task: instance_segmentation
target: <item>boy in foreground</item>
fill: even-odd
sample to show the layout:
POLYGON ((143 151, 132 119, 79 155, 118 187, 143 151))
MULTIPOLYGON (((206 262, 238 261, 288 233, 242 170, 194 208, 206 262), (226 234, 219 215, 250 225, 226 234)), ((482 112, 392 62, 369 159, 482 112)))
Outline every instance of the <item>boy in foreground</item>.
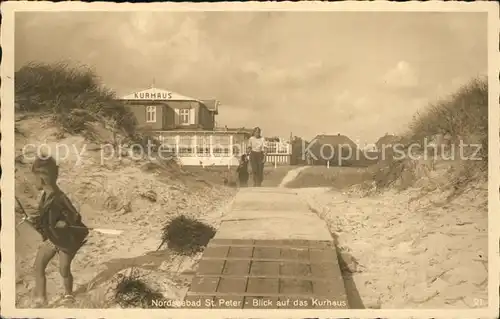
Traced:
POLYGON ((43 241, 38 250, 34 265, 35 285, 35 307, 41 307, 47 304, 45 270, 51 259, 57 254, 59 255, 59 270, 63 280, 65 293, 62 302, 66 304, 74 302, 73 291, 73 278, 70 267, 73 259, 77 252, 86 241, 90 230, 81 222, 81 216, 76 210, 69 199, 60 189, 57 184, 59 169, 53 157, 46 158, 38 157, 32 165, 32 171, 35 177, 37 187, 42 193, 38 209, 38 216, 29 220, 41 235, 43 241))

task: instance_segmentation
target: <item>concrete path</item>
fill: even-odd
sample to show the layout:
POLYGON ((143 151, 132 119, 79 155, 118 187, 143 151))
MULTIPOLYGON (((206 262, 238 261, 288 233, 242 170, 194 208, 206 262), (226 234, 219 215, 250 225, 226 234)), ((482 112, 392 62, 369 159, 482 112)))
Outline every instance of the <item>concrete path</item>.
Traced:
POLYGON ((237 193, 229 213, 223 217, 221 225, 216 234, 214 239, 241 239, 270 240, 293 239, 332 241, 332 237, 324 221, 311 211, 308 206, 298 195, 296 191, 284 188, 243 188, 237 193))
POLYGON ((276 309, 280 308, 311 309, 323 308, 330 309, 349 308, 347 293, 334 242, 325 223, 313 212, 294 190, 279 187, 269 188, 243 188, 238 192, 228 213, 224 216, 220 227, 204 252, 195 276, 186 297, 186 307, 227 308, 247 309, 252 308, 276 309))

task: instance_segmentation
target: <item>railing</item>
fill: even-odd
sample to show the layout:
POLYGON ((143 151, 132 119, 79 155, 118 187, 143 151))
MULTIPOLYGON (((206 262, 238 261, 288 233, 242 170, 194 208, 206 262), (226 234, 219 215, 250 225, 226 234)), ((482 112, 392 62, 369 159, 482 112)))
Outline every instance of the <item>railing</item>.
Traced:
MULTIPOLYGON (((171 152, 179 157, 229 157, 238 156, 246 152, 247 147, 247 143, 238 139, 231 135, 183 135, 160 135, 158 137, 159 141, 162 145, 162 150, 171 152)), ((283 156, 291 155, 291 144, 284 142, 266 142, 267 155, 283 156)))

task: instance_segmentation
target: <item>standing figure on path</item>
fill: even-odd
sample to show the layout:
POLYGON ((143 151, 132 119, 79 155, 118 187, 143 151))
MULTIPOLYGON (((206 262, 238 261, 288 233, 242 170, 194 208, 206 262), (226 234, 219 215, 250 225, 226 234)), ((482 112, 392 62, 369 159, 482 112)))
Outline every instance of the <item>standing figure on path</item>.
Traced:
POLYGON ((47 303, 46 288, 46 280, 45 271, 48 264, 55 255, 59 254, 59 271, 63 280, 65 293, 63 299, 64 304, 74 302, 73 291, 73 278, 70 267, 73 259, 77 252, 86 241, 89 230, 83 223, 80 215, 74 207, 69 199, 58 186, 57 182, 59 169, 53 157, 37 157, 33 164, 32 171, 36 180, 36 186, 42 193, 38 209, 38 215, 29 219, 42 236, 43 241, 38 249, 34 265, 35 285, 34 291, 35 307, 42 307, 47 303))
POLYGON ((264 173, 264 165, 266 157, 265 143, 265 139, 261 135, 261 129, 258 127, 256 127, 253 132, 253 136, 249 138, 248 145, 248 151, 250 155, 250 160, 252 171, 254 187, 260 187, 262 184, 264 173))
POLYGON ((237 170, 239 181, 239 186, 242 187, 247 187, 248 185, 249 176, 248 167, 248 158, 246 154, 243 154, 240 159, 240 162, 238 167, 237 170))

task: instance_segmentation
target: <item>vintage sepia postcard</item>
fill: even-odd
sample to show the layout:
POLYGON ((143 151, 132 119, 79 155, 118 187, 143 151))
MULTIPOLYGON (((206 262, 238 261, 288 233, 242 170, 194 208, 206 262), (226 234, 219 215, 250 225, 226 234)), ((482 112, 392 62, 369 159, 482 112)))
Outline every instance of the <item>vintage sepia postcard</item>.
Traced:
POLYGON ((2 157, 1 308, 3 317, 44 318, 106 318, 319 318, 498 317, 499 304, 500 147, 499 138, 499 11, 496 2, 308 2, 158 3, 153 4, 2 2, 1 127, 2 157))

